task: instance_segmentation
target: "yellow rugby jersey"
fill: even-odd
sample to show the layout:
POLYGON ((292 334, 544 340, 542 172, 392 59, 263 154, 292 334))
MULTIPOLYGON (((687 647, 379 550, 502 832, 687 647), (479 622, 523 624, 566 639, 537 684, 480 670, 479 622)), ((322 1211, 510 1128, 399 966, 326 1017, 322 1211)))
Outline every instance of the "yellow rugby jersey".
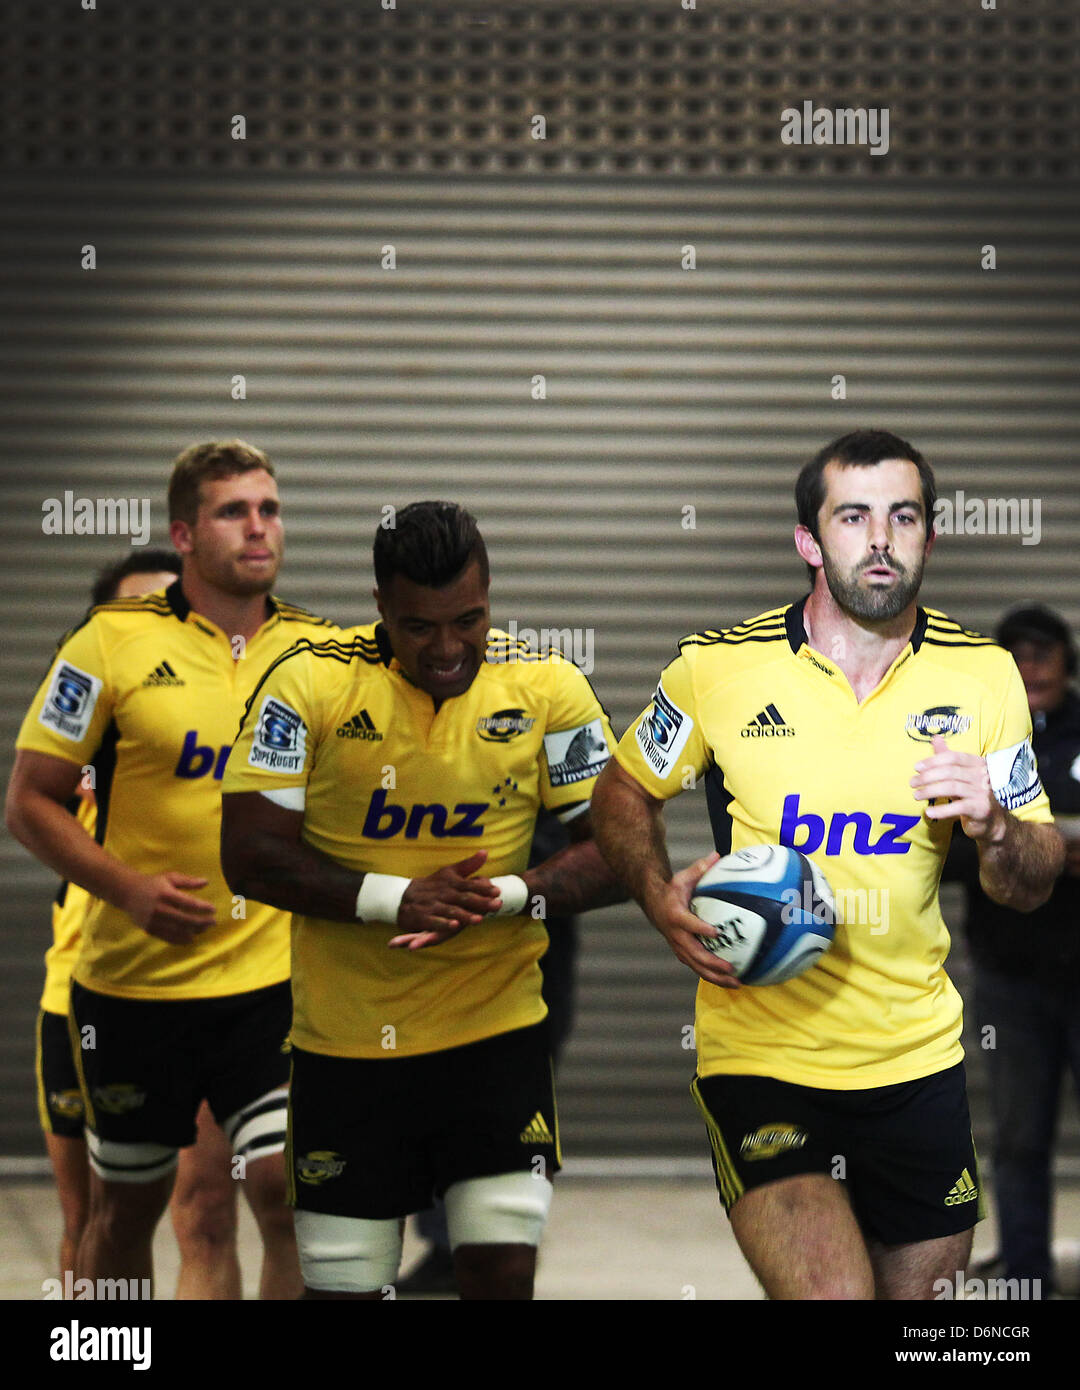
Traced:
POLYGON ((235 661, 231 637, 188 605, 178 582, 145 597, 115 600, 91 610, 84 623, 66 637, 23 722, 16 746, 96 768, 97 838, 114 857, 148 875, 172 870, 210 881, 196 895, 215 904, 217 921, 188 945, 173 945, 147 933, 117 908, 90 898, 74 979, 100 993, 131 998, 204 998, 240 993, 281 982, 288 977, 288 915, 261 904, 236 905, 220 869, 220 780, 246 701, 269 662, 303 636, 324 637, 337 626, 278 600, 270 600, 272 613, 235 661))
MULTIPOLYGON (((52 908, 53 944, 45 954, 46 976, 40 1007, 45 1012, 67 1015, 72 971, 79 953, 83 921, 91 896, 75 883, 63 882, 52 908)), ((89 835, 95 835, 96 805, 80 797, 75 815, 89 835)))
POLYGON ((699 981, 696 1028, 699 1074, 760 1074, 808 1086, 854 1089, 904 1082, 947 1068, 961 1059, 962 1002, 943 969, 950 939, 938 906, 938 883, 954 822, 927 820, 909 785, 916 763, 930 754, 933 733, 944 733, 950 749, 986 756, 996 799, 1022 820, 1052 820, 1031 749, 1029 708, 1019 674, 1009 653, 935 611, 920 609, 911 639, 872 693, 859 703, 840 668, 806 643, 802 601, 726 630, 697 633, 680 642, 680 655, 663 672, 653 702, 620 741, 615 757, 651 794, 667 799, 682 790, 687 769, 708 777, 714 830, 722 850, 730 816, 731 851, 756 843, 783 843, 813 858, 837 894, 838 924, 833 946, 806 974, 783 984, 730 991, 699 981))
MULTIPOLYGON (((569 820, 585 809, 613 742, 608 720, 582 671, 556 654, 538 656, 494 629, 488 635, 487 658, 467 691, 439 705, 407 679, 391 651, 381 623, 351 629, 348 639, 300 644, 270 668, 251 700, 227 766, 223 793, 305 788, 304 841, 352 870, 420 877, 486 849, 481 876, 524 873, 540 804, 569 820)), ((394 1057, 439 1051, 535 1023, 545 1015, 538 962, 548 943, 544 924, 528 915, 489 918, 436 946, 413 952, 386 946, 397 930, 388 923, 346 924, 297 915, 293 918, 293 1041, 305 1050, 341 1057, 394 1057)))

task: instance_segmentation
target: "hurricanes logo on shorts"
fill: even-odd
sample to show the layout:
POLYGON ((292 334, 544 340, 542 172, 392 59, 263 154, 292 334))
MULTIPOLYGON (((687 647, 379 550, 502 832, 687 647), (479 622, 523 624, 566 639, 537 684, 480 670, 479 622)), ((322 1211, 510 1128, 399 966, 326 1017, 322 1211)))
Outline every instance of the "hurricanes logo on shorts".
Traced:
POLYGON ((807 1133, 791 1123, 781 1122, 765 1125, 744 1136, 740 1148, 740 1156, 747 1161, 756 1161, 772 1158, 788 1151, 801 1148, 806 1144, 807 1133))
POLYGON ((300 1181, 310 1185, 319 1185, 341 1174, 347 1161, 333 1151, 314 1151, 296 1160, 297 1175, 300 1181))
POLYGON ((944 1205, 959 1205, 978 1199, 978 1187, 971 1177, 966 1167, 960 1177, 950 1190, 944 1201, 944 1205))
POLYGON ((77 1119, 82 1117, 84 1112, 84 1105, 81 1092, 77 1088, 51 1092, 48 1096, 48 1107, 56 1115, 65 1119, 77 1119))
POLYGON ((143 1105, 146 1099, 146 1092, 132 1083, 117 1083, 93 1089, 93 1097, 98 1108, 110 1114, 119 1115, 132 1111, 143 1105))

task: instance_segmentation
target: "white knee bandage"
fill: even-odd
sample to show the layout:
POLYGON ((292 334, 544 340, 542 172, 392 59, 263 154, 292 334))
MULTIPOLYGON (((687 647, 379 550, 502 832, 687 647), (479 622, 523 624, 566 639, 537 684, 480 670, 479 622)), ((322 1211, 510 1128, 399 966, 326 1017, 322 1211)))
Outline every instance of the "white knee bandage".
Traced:
POLYGON ((221 1125, 232 1146, 234 1154, 252 1160, 281 1153, 285 1147, 288 1107, 288 1086, 281 1086, 256 1099, 226 1119, 221 1125))
POLYGON ((552 1184, 544 1178, 525 1171, 467 1180, 454 1184, 444 1194, 451 1249, 463 1244, 522 1244, 538 1246, 545 1226, 552 1196, 552 1184))
POLYGON ((397 1218, 382 1220, 350 1218, 298 1210, 293 1213, 304 1285, 309 1288, 322 1291, 364 1293, 377 1292, 394 1283, 399 1268, 402 1246, 401 1224, 397 1218))
POLYGON ((153 1182, 168 1175, 178 1166, 179 1149, 147 1142, 135 1142, 127 1143, 105 1140, 88 1130, 86 1134, 89 1164, 94 1173, 104 1181, 139 1184, 153 1182))

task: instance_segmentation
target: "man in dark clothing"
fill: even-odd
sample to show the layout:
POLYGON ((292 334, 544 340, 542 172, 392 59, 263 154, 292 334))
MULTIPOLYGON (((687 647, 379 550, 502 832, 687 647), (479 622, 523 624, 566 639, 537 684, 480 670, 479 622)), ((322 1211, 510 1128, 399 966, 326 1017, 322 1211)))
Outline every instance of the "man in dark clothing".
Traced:
POLYGON ((1000 624, 995 639, 1012 653, 1025 684, 1033 721, 1033 744, 1040 775, 1067 848, 1065 868, 1047 904, 1026 915, 996 904, 982 892, 973 841, 955 835, 944 877, 962 880, 968 894, 967 933, 974 966, 976 1017, 989 1070, 995 1131, 994 1182, 1005 1279, 1029 1280, 1029 1297, 1046 1297, 1052 1292, 1051 1231, 1051 1164, 1063 1073, 1069 1069, 1080 1096, 1080 696, 1069 686, 1078 664, 1072 636, 1062 619, 1045 607, 1022 607, 1009 612, 1000 624))

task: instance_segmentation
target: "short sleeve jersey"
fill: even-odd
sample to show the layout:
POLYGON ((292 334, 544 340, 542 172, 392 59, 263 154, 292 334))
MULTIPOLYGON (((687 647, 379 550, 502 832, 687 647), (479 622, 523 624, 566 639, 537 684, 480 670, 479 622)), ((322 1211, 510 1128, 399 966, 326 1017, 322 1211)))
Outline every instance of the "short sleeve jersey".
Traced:
POLYGON ((950 939, 938 905, 938 883, 954 822, 927 819, 909 784, 935 733, 945 735, 949 749, 986 756, 994 793, 1001 804, 1022 820, 1052 820, 1031 748, 1031 724, 1024 688, 1010 654, 934 610, 919 610, 913 636, 873 692, 860 703, 839 666, 807 644, 800 602, 725 630, 698 633, 681 641, 679 656, 664 670, 652 702, 621 740, 615 757, 654 797, 669 798, 702 775, 710 779, 718 847, 735 850, 757 843, 780 843, 800 850, 821 867, 837 898, 838 924, 833 945, 805 974, 784 984, 728 990, 699 983, 696 1034, 699 1074, 759 1074, 810 1086, 850 1090, 894 1084, 934 1073, 960 1061, 961 1000, 943 969, 950 939))
POLYGON ((138 999, 183 999, 233 995, 279 983, 288 977, 288 915, 261 904, 236 902, 220 868, 220 787, 226 759, 247 698, 272 659, 304 635, 326 637, 337 625, 271 598, 271 615, 245 646, 189 607, 179 581, 146 597, 116 600, 96 608, 65 639, 22 724, 16 746, 96 769, 97 839, 115 858, 146 874, 175 871, 209 881, 194 894, 215 904, 216 923, 188 945, 174 945, 145 932, 117 907, 89 897, 74 979, 103 994, 138 999))
MULTIPOLYGON (((487 657, 467 691, 439 704, 408 680, 391 651, 381 624, 355 628, 346 639, 301 644, 273 665, 255 692, 225 771, 224 794, 304 788, 303 839, 338 863, 357 871, 421 877, 485 849, 484 877, 525 872, 538 807, 545 806, 567 821, 585 810, 613 742, 607 717, 582 671, 556 654, 537 655, 494 629, 488 635, 487 657)), ((305 1050, 341 1057, 385 1058, 435 1052, 533 1024, 545 1015, 538 961, 548 944, 544 923, 529 908, 520 916, 490 917, 438 945, 417 951, 387 948, 394 926, 379 922, 345 924, 297 914, 293 927, 293 1041, 305 1050)))

